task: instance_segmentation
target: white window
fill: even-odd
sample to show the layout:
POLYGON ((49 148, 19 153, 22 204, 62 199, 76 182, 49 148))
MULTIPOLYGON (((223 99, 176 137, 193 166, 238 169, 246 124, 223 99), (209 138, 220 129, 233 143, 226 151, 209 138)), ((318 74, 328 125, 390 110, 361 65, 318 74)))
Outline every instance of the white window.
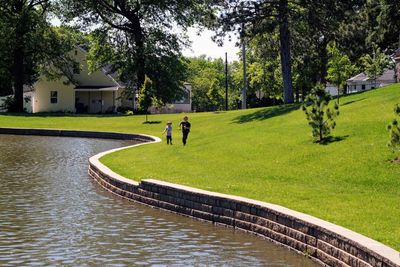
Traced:
POLYGON ((54 104, 58 103, 58 92, 56 91, 50 91, 50 103, 54 104))

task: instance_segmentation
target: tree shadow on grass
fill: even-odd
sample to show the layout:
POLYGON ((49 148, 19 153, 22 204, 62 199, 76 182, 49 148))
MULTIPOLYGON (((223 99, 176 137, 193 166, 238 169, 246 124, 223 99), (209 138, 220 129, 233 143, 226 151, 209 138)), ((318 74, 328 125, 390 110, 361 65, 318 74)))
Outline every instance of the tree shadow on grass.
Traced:
POLYGON ((342 106, 343 106, 355 103, 356 102, 362 101, 366 99, 367 98, 362 98, 360 99, 351 101, 339 104, 342 106))
POLYGON ((159 124, 162 122, 160 121, 147 121, 143 122, 143 124, 159 124))
POLYGON ((319 143, 319 144, 324 145, 328 145, 335 142, 339 142, 344 140, 348 138, 349 136, 350 135, 347 135, 343 136, 336 136, 334 137, 330 136, 326 138, 320 142, 319 143))
POLYGON ((297 103, 295 104, 290 104, 271 107, 263 108, 265 109, 258 110, 252 113, 239 116, 233 119, 233 122, 240 124, 246 123, 254 121, 261 121, 274 117, 286 114, 299 109, 300 105, 301 104, 297 103))

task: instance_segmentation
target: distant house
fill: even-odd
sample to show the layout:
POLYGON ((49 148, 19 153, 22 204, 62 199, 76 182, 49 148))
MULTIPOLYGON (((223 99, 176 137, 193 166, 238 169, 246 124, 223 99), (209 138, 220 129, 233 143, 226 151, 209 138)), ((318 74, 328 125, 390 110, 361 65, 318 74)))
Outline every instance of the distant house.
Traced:
POLYGON ((376 88, 395 83, 396 82, 395 77, 395 71, 393 70, 386 70, 381 76, 377 77, 376 81, 373 79, 369 77, 364 73, 361 73, 347 80, 347 92, 350 93, 358 92, 372 89, 376 88))
MULTIPOLYGON (((114 76, 110 74, 108 69, 103 68, 93 72, 89 72, 88 66, 86 58, 87 53, 82 47, 77 47, 73 52, 76 60, 81 67, 74 68, 74 80, 78 83, 75 85, 64 78, 54 81, 47 80, 45 77, 41 77, 32 87, 24 90, 24 97, 28 100, 25 104, 25 109, 29 112, 35 113, 42 112, 60 112, 83 113, 111 113, 116 112, 118 107, 127 107, 134 108, 133 98, 127 99, 124 94, 125 86, 124 84, 116 80, 114 76)), ((185 103, 186 105, 179 109, 179 111, 187 112, 191 111, 191 100, 190 105, 185 103)))
POLYGON ((192 85, 189 83, 184 83, 184 85, 183 92, 184 90, 183 96, 180 100, 176 100, 171 103, 167 103, 164 107, 151 107, 150 110, 151 113, 175 113, 188 112, 192 111, 192 85))
POLYGON ((334 85, 328 82, 326 85, 325 89, 330 95, 335 96, 338 94, 338 88, 334 85))

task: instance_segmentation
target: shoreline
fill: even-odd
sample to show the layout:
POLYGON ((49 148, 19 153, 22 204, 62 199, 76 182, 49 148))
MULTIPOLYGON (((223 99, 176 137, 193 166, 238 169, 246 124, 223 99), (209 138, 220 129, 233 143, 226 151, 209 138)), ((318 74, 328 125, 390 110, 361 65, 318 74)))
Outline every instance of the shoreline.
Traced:
POLYGON ((134 140, 142 143, 131 146, 123 147, 99 153, 89 159, 89 175, 106 189, 125 198, 179 214, 253 233, 290 248, 323 264, 330 266, 386 266, 400 267, 400 256, 399 252, 376 241, 337 225, 329 223, 309 215, 291 210, 280 206, 241 197, 216 193, 198 189, 150 179, 143 180, 139 183, 116 174, 100 162, 99 158, 107 154, 120 150, 136 146, 158 142, 159 138, 146 135, 102 132, 40 129, 0 128, 0 134, 39 135, 69 137, 82 137, 129 140, 134 140))

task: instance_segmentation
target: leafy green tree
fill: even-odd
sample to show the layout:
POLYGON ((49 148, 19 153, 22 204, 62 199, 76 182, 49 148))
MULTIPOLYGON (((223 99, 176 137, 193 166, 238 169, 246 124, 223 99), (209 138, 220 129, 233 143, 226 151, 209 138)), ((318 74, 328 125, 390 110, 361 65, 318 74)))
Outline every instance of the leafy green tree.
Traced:
POLYGON ((397 104, 394 109, 394 114, 395 112, 396 117, 387 127, 388 130, 390 134, 390 139, 387 145, 396 155, 396 159, 397 161, 399 155, 398 155, 400 151, 400 127, 399 123, 400 119, 400 105, 398 104, 397 104))
POLYGON ((364 70, 367 76, 373 79, 375 83, 375 89, 377 86, 377 79, 390 65, 390 58, 384 53, 381 50, 378 46, 374 45, 372 56, 368 54, 363 56, 361 59, 364 67, 364 70))
MULTIPOLYGON (((225 66, 222 59, 215 59, 207 58, 204 56, 199 56, 201 57, 189 58, 188 69, 189 76, 188 77, 188 81, 192 86, 192 101, 193 109, 197 111, 204 111, 223 110, 225 107, 225 66)), ((236 100, 239 93, 239 90, 234 83, 232 76, 236 69, 232 62, 228 67, 230 74, 228 79, 229 85, 228 98, 229 108, 231 109, 236 107, 236 100)))
POLYGON ((213 81, 212 81, 208 91, 207 93, 207 97, 208 97, 212 106, 212 109, 213 111, 222 109, 224 104, 224 96, 223 94, 220 86, 218 86, 218 82, 219 81, 215 80, 213 81))
POLYGON ((335 119, 339 114, 339 107, 336 102, 332 108, 329 104, 332 98, 325 90, 323 84, 318 84, 311 92, 306 98, 305 102, 302 106, 302 110, 305 112, 308 122, 312 129, 312 134, 315 139, 316 143, 323 143, 327 138, 330 134, 332 129, 334 129, 336 125, 335 119))
POLYGON ((145 113, 146 115, 146 122, 148 122, 148 110, 151 106, 153 101, 154 95, 154 90, 153 83, 150 78, 146 75, 145 78, 144 82, 139 92, 138 101, 139 106, 139 110, 145 113))
POLYGON ((241 38, 252 37, 258 33, 274 32, 276 28, 279 33, 279 41, 281 65, 282 70, 284 99, 285 103, 293 103, 293 92, 291 68, 290 43, 289 12, 297 7, 290 4, 288 0, 276 1, 233 1, 227 0, 225 1, 217 1, 221 8, 222 15, 219 21, 221 27, 218 35, 223 35, 224 32, 231 31, 239 31, 243 33, 241 38))
POLYGON ((373 9, 369 8, 369 11, 374 13, 370 15, 371 21, 375 22, 374 27, 369 32, 369 39, 370 43, 374 42, 377 43, 382 50, 387 50, 392 52, 399 47, 400 22, 400 1, 394 0, 370 0, 367 2, 375 8, 373 9))
POLYGON ((17 0, 12 0, 10 1, 3 1, 0 7, 0 16, 3 23, 3 27, 8 30, 10 46, 6 48, 12 57, 11 61, 13 82, 12 83, 14 91, 14 98, 15 106, 12 110, 22 112, 23 110, 23 88, 24 84, 31 83, 32 81, 34 63, 32 62, 33 58, 28 55, 28 51, 34 47, 43 28, 45 23, 45 17, 44 15, 49 6, 49 1, 38 1, 33 0, 29 1, 17 0))
POLYGON ((118 1, 100 0, 61 0, 62 5, 61 12, 66 22, 75 19, 80 27, 88 26, 97 28, 95 37, 100 39, 92 44, 99 47, 90 48, 96 50, 96 57, 91 58, 98 61, 94 65, 100 66, 111 63, 119 73, 120 79, 126 83, 132 91, 141 88, 147 74, 153 82, 154 92, 159 100, 165 102, 180 98, 183 93, 181 89, 183 84, 187 77, 186 64, 181 55, 181 51, 188 43, 185 31, 196 22, 202 22, 205 16, 213 14, 206 7, 205 1, 198 1, 192 0, 188 1, 170 0, 161 1, 149 0, 122 0, 118 1), (104 45, 110 48, 105 50, 100 47, 104 45), (178 30, 183 30, 180 34, 178 30))
POLYGON ((0 37, 7 37, 6 42, 0 40, 0 51, 9 55, 0 60, 0 75, 10 75, 11 82, 6 80, 5 85, 1 85, 9 92, 10 84, 14 92, 14 106, 8 110, 20 112, 23 112, 23 89, 24 85, 31 85, 37 80, 40 75, 45 75, 50 78, 58 78, 63 75, 72 78, 72 67, 74 62, 68 54, 76 44, 71 36, 73 35, 71 30, 67 28, 55 28, 50 25, 48 18, 51 11, 51 0, 13 0, 9 1, 3 1, 0 7, 0 26, 2 30, 0 37), (4 64, 10 64, 5 67, 4 64))
POLYGON ((327 79, 333 84, 337 87, 338 103, 339 101, 340 93, 345 93, 346 82, 354 72, 355 68, 351 63, 347 55, 341 53, 337 46, 335 42, 331 42, 328 46, 328 53, 330 57, 328 61, 327 79))
POLYGON ((0 96, 5 96, 13 94, 12 85, 13 81, 12 79, 13 75, 12 64, 12 59, 10 51, 12 51, 12 45, 10 41, 10 32, 8 29, 3 17, 0 16, 0 96))

